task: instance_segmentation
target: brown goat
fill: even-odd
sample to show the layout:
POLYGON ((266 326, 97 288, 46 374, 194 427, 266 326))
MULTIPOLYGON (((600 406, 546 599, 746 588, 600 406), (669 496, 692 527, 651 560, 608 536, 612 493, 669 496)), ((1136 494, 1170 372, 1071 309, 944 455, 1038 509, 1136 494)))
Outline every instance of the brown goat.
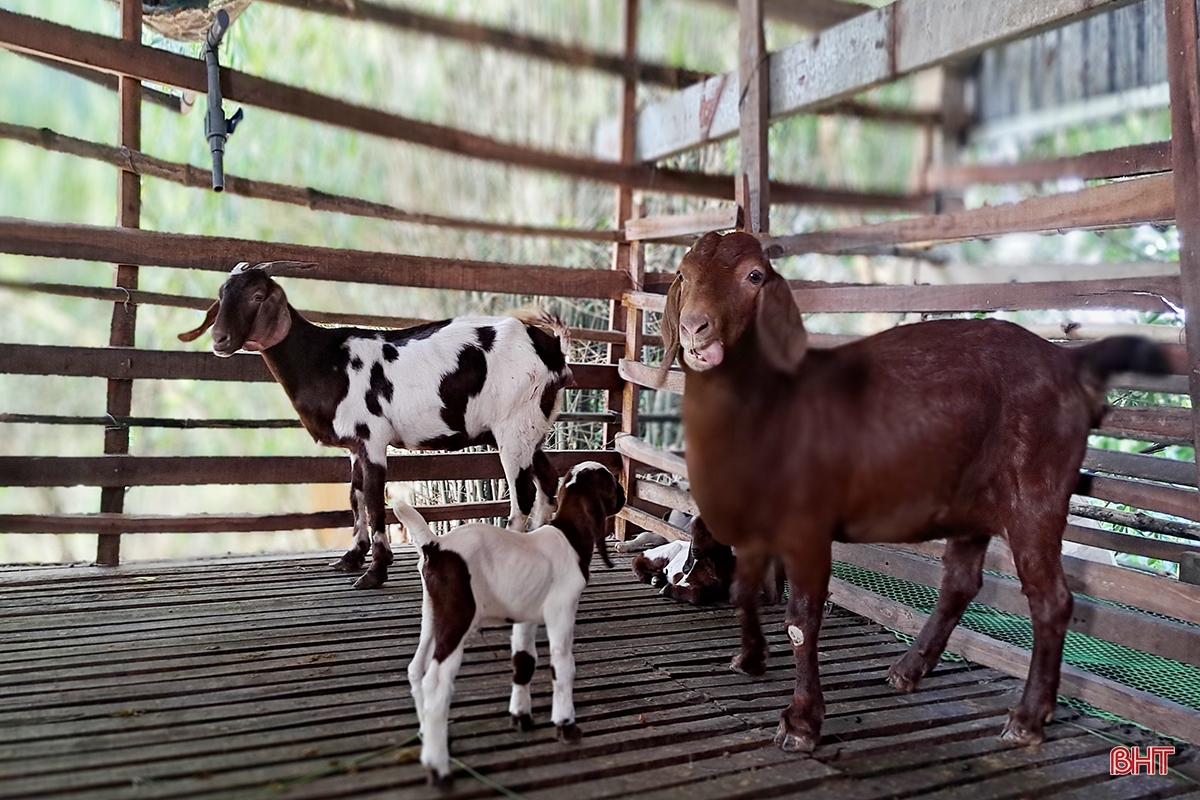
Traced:
POLYGON ((808 350, 802 317, 785 280, 774 271, 754 236, 707 234, 685 255, 668 295, 662 328, 669 366, 681 349, 686 381, 682 406, 691 492, 715 538, 737 549, 737 572, 732 592, 742 627, 742 647, 732 666, 751 675, 764 672, 767 650, 758 617, 757 590, 770 555, 782 556, 790 586, 786 622, 798 672, 792 702, 782 715, 775 741, 787 751, 810 752, 819 741, 824 714, 816 645, 831 574, 831 542, 902 543, 947 538, 938 606, 908 652, 889 670, 888 681, 898 689, 910 693, 937 662, 952 630, 979 589, 985 551, 992 535, 1008 540, 1031 612, 1034 640, 1028 681, 1018 707, 1012 710, 1000 738, 1014 743, 1037 744, 1054 712, 1064 637, 1074 603, 1062 571, 1060 548, 1070 495, 1077 485, 1089 430, 1103 412, 1106 378, 1114 371, 1166 372, 1163 350, 1137 337, 1115 337, 1082 347, 1062 348, 1006 321, 944 320, 901 326, 832 350, 808 350))

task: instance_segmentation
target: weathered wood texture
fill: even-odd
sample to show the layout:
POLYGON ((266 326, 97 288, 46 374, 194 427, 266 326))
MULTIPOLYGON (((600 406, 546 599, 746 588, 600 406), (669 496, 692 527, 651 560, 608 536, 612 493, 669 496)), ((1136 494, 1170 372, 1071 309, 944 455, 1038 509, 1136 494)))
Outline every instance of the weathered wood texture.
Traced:
MULTIPOLYGON (((1112 711, 1138 723, 1188 741, 1200 740, 1200 712, 1064 664, 1061 673, 1060 694, 1075 698, 1112 711)), ((927 615, 837 578, 832 578, 829 595, 834 603, 875 620, 892 629, 914 636, 927 619, 927 615)), ((960 626, 951 635, 947 649, 971 660, 977 661, 1011 675, 1023 676, 1028 672, 1029 651, 993 639, 960 626)))
MULTIPOLYGON (((123 380, 146 379, 177 379, 252 382, 271 382, 275 380, 259 356, 243 352, 226 358, 217 358, 210 352, 161 351, 130 348, 94 348, 9 344, 0 344, 0 363, 7 374, 52 375, 94 377, 123 380)), ((578 389, 620 389, 623 385, 615 366, 573 363, 571 367, 578 389)))
MULTIPOLYGON (((350 509, 334 511, 260 515, 255 514, 170 516, 115 514, 0 514, 0 533, 96 533, 103 534, 247 532, 340 528, 351 526, 353 521, 350 509)), ((461 520, 506 517, 511 507, 507 501, 420 506, 416 508, 427 521, 461 520)), ((396 524, 396 518, 391 509, 385 511, 388 524, 396 524)))
MULTIPOLYGON (((141 82, 122 75, 118 79, 119 128, 117 141, 121 146, 137 150, 141 145, 141 82)), ((118 173, 116 225, 122 228, 139 228, 141 215, 141 189, 139 175, 123 169, 118 173)), ((136 318, 137 306, 119 302, 112 305, 109 346, 130 347, 135 345, 136 318)), ((110 379, 107 384, 106 413, 113 415, 127 415, 131 413, 133 388, 132 381, 125 379, 110 379)), ((142 0, 122 0, 120 10, 121 37, 123 41, 140 43, 142 30, 142 0)), ((120 560, 120 536, 101 535, 97 545, 97 564, 115 566, 120 560)), ((129 429, 105 428, 103 436, 103 453, 108 454, 126 454, 129 450, 129 429)), ((101 491, 99 512, 104 513, 120 513, 124 510, 125 486, 108 486, 101 491)), ((113 281, 115 287, 122 290, 136 290, 138 285, 138 266, 121 263, 116 266, 113 281)))
POLYGON ((548 296, 610 298, 631 287, 627 277, 609 270, 566 268, 536 265, 517 265, 299 245, 220 237, 187 235, 73 224, 47 223, 0 217, 0 252, 18 255, 65 258, 226 272, 241 261, 258 262, 281 260, 315 263, 310 269, 280 273, 302 278, 347 281, 363 283, 548 296))
POLYGON ((739 202, 743 216, 744 231, 763 233, 769 231, 770 204, 768 134, 769 124, 769 103, 767 57, 764 31, 763 0, 737 0, 739 25, 738 44, 739 108, 739 145, 740 167, 736 180, 744 181, 745 195, 739 202))
MULTIPOLYGON (((1200 648, 1195 646, 1200 629, 1194 626, 1095 601, 1079 595, 1075 601, 1069 627, 1074 631, 1195 666, 1200 666, 1200 648)), ((939 562, 925 556, 894 548, 834 543, 834 559, 917 584, 936 588, 940 585, 942 570, 939 562)), ((982 587, 974 601, 1003 611, 1029 617, 1029 607, 1017 580, 984 574, 982 587)), ((1186 610, 1195 611, 1194 597, 1186 610)), ((1150 579, 1168 583, 1176 583, 1167 579, 1150 579)))
MULTIPOLYGON (((79 286, 74 285, 0 280, 0 288, 21 292, 29 292, 71 297, 89 298, 132 303, 138 305, 148 305, 206 310, 216 298, 187 296, 107 287, 79 286)), ((424 324, 433 320, 422 318, 413 318, 339 312, 300 310, 301 314, 310 321, 322 324, 360 326, 379 328, 403 328, 424 324)), ((611 331, 586 328, 569 328, 570 339, 580 341, 617 342, 624 340, 622 335, 611 331)))
MULTIPOLYGON (((224 192, 241 196, 306 207, 312 210, 454 229, 471 230, 508 235, 598 241, 615 241, 621 237, 618 231, 592 230, 496 223, 487 221, 421 213, 359 198, 328 193, 313 187, 301 187, 234 176, 226 173, 224 192)), ((54 152, 69 154, 119 167, 125 171, 207 191, 211 190, 211 173, 208 169, 149 156, 136 148, 111 146, 63 135, 47 128, 36 128, 0 122, 0 137, 22 142, 54 152)))
POLYGON ((1184 307, 1189 310, 1184 321, 1188 338, 1187 364, 1195 441, 1200 441, 1200 313, 1195 313, 1200 307, 1200 84, 1200 47, 1196 41, 1199 34, 1195 0, 1166 0, 1167 66, 1170 82, 1173 173, 1174 181, 1172 189, 1177 212, 1177 225, 1180 239, 1179 256, 1184 307))
POLYGON ((369 21, 395 28, 455 41, 485 46, 527 57, 578 68, 585 68, 600 71, 630 80, 675 88, 682 88, 710 76, 706 73, 677 66, 638 60, 635 54, 611 54, 469 22, 431 15, 412 9, 363 0, 356 0, 351 4, 329 0, 267 0, 278 5, 359 21, 369 21))
MULTIPOLYGON (((772 119, 817 109, 824 105, 847 99, 874 86, 928 67, 973 55, 988 47, 1128 3, 1131 0, 1019 0, 982 4, 965 0, 900 0, 888 6, 855 17, 769 56, 770 112, 772 119)), ((637 158, 644 162, 654 161, 738 133, 739 81, 736 72, 716 76, 644 107, 639 114, 637 158)))
MULTIPOLYGON (((349 483, 348 459, 331 456, 223 456, 167 457, 114 455, 97 457, 0 457, 0 486, 87 486, 240 485, 329 483, 349 483)), ((387 480, 450 480, 504 477, 498 455, 493 452, 390 456, 388 460, 387 480)), ((565 450, 546 452, 561 474, 580 461, 595 460, 614 470, 619 463, 618 455, 612 451, 565 450)))
MULTIPOLYGON (((493 794, 461 769, 453 791, 430 789, 414 756, 416 721, 403 672, 419 632, 420 591, 412 549, 398 546, 392 580, 379 592, 357 592, 326 565, 333 554, 132 565, 104 571, 89 568, 0 571, 0 675, 0 797, 27 800, 50 796, 188 798, 250 797, 475 798, 493 794), (369 625, 347 626, 349 616, 371 620, 369 625)), ((914 695, 897 695, 884 684, 885 669, 905 648, 880 626, 833 608, 821 632, 821 667, 828 708, 823 740, 811 759, 784 754, 770 742, 780 712, 792 690, 790 659, 776 655, 765 678, 754 680, 729 672, 728 659, 737 646, 736 622, 729 607, 701 609, 674 604, 634 581, 623 556, 613 571, 594 564, 592 585, 584 593, 575 630, 577 718, 585 736, 577 747, 559 744, 549 723, 550 681, 544 653, 533 680, 535 731, 511 732, 506 711, 511 671, 503 628, 471 636, 456 688, 450 728, 454 756, 497 783, 531 800, 681 797, 697 799, 804 795, 819 800, 881 800, 898 796, 1050 798, 1122 797, 1134 800, 1173 796, 1191 788, 1181 776, 1110 779, 1107 755, 1115 740, 1143 747, 1159 738, 1059 708, 1041 748, 1007 748, 995 739, 1021 683, 995 670, 962 663, 942 663, 914 695)), ((779 606, 763 613, 769 644, 776 654, 789 651, 779 606)))
POLYGON ((1167 31, 1163 0, 1146 0, 1118 10, 1065 26, 1030 39, 999 46, 984 53, 978 68, 978 115, 983 123, 993 123, 1123 92, 1160 84, 1167 80, 1167 62, 1162 45, 1167 31))
POLYGON ((1075 192, 1035 197, 1012 203, 945 214, 787 236, 764 238, 764 247, 771 258, 804 253, 848 253, 863 248, 884 245, 948 242, 1019 232, 1049 233, 1070 230, 1121 227, 1150 222, 1160 223, 1174 221, 1175 210, 1172 175, 1167 173, 1085 188, 1075 192))
POLYGON ((996 184, 1054 181, 1062 178, 1071 177, 1089 180, 1125 177, 1171 171, 1171 141, 1163 141, 1052 159, 1030 160, 1007 164, 961 163, 932 167, 929 173, 930 188, 966 188, 979 183, 996 184))
MULTIPOLYGON (((364 133, 406 142, 461 156, 655 192, 692 194, 719 199, 733 199, 732 177, 592 159, 501 142, 482 135, 384 112, 230 69, 222 69, 222 93, 226 99, 364 133)), ((0 9, 0 46, 92 68, 201 92, 205 91, 206 80, 203 62, 191 58, 87 32, 0 9)), ((782 185, 777 200, 790 203, 918 210, 928 205, 928 198, 882 193, 865 193, 800 185, 782 185)))

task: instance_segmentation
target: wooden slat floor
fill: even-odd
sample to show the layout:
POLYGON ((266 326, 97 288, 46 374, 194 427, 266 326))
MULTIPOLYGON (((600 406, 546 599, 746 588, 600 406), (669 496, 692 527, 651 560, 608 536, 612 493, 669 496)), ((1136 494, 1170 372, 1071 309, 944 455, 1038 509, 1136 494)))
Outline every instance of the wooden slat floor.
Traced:
MULTIPOLYGON (((461 771, 451 794, 429 788, 416 757, 415 724, 405 671, 419 628, 420 587, 412 549, 403 548, 384 591, 352 591, 347 576, 327 569, 330 554, 129 565, 112 571, 89 567, 0 569, 0 798, 400 798, 496 796, 496 790, 461 771)), ((757 798, 791 796, 861 800, 912 796, 980 800, 1033 797, 1091 800, 1200 796, 1200 786, 1180 776, 1109 778, 1108 757, 1113 739, 1143 745, 1157 741, 1148 733, 1060 710, 1043 747, 1026 749, 1003 748, 995 737, 1022 684, 1000 673, 968 664, 944 664, 910 697, 891 692, 882 676, 904 647, 879 626, 834 608, 822 633, 821 661, 828 711, 823 743, 811 759, 786 755, 770 744, 774 725, 790 694, 790 657, 778 609, 765 615, 774 656, 768 677, 755 682, 726 667, 738 640, 732 610, 680 607, 634 581, 624 558, 610 571, 597 564, 578 619, 576 704, 584 742, 572 747, 556 743, 549 720, 549 680, 544 639, 534 686, 536 730, 525 735, 508 730, 508 632, 496 628, 472 639, 452 707, 452 752, 461 762, 527 798, 757 798)))

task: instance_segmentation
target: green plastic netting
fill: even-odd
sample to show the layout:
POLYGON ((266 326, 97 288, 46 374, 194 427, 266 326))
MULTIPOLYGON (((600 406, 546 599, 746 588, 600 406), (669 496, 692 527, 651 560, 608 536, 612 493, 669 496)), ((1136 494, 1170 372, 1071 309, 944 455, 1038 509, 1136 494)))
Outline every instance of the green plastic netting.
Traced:
MULTIPOLYGON (((1076 667, 1200 711, 1200 668, 1068 630, 1064 650, 1064 661, 1076 667)), ((837 577, 925 613, 930 613, 936 604, 937 590, 841 562, 834 562, 833 571, 837 577)), ((1028 618, 971 602, 959 625, 999 640, 1027 649, 1032 649, 1032 626, 1028 618)), ((1071 698, 1059 698, 1064 705, 1113 720, 1126 720, 1071 698)), ((962 661, 959 657, 948 653, 942 656, 945 661, 962 661)), ((912 638, 897 632, 898 638, 911 643, 912 638)), ((1120 604, 1089 598, 1106 604, 1129 608, 1120 604)), ((1013 580, 1007 576, 988 572, 998 577, 1013 580)), ((1194 626, 1196 632, 1200 637, 1200 626, 1194 626)))

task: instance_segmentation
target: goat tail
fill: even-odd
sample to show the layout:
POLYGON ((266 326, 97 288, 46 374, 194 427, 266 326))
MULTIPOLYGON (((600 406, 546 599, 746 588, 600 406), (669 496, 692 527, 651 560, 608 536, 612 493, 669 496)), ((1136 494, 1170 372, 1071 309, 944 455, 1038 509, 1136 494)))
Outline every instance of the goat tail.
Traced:
POLYGON ((570 330, 566 322, 558 315, 541 307, 529 307, 510 311, 508 315, 513 317, 525 324, 540 328, 553 335, 559 340, 561 351, 564 357, 568 355, 570 342, 570 330))
POLYGON ((419 512, 405 501, 397 500, 393 506, 393 510, 398 520, 418 548, 437 540, 435 535, 419 512))
POLYGON ((1148 339, 1138 336, 1113 336, 1077 348, 1073 351, 1080 377, 1089 383, 1103 385, 1113 373, 1132 372, 1153 375, 1163 375, 1171 372, 1171 364, 1166 348, 1148 339))

